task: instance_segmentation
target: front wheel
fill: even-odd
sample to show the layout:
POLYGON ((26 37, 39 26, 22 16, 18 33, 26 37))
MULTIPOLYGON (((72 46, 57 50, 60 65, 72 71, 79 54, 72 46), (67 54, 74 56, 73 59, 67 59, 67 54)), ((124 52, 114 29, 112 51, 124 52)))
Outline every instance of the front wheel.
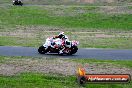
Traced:
POLYGON ((46 51, 44 46, 40 46, 38 50, 39 53, 41 54, 45 54, 46 52, 46 51))
POLYGON ((22 6, 23 4, 24 3, 19 4, 22 6))
POLYGON ((71 49, 70 55, 75 54, 77 52, 78 48, 77 46, 72 46, 71 49))
POLYGON ((19 2, 22 7, 23 3, 21 2, 19 2))

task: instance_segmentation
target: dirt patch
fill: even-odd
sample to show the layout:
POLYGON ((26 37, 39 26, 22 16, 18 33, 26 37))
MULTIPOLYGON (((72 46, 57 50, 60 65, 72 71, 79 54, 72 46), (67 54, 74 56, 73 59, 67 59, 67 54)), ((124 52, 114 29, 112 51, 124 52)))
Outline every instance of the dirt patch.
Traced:
POLYGON ((104 64, 105 63, 102 64, 95 63, 91 64, 85 64, 86 72, 87 72, 91 74, 131 74, 132 76, 132 69, 127 68, 122 66, 117 66, 119 65, 116 66, 112 64, 108 63, 104 64), (87 66, 86 67, 86 65, 87 65, 87 66))
POLYGON ((88 37, 103 38, 107 38, 120 37, 124 37, 131 38, 132 36, 132 32, 130 31, 118 31, 120 32, 116 31, 100 31, 96 30, 96 31, 81 30, 77 30, 75 31, 71 29, 59 28, 48 27, 36 26, 25 27, 21 26, 17 26, 16 29, 17 30, 11 31, 0 32, 0 36, 18 37, 23 38, 31 38, 36 39, 34 38, 40 39, 44 39, 51 36, 56 35, 60 32, 63 31, 64 31, 66 35, 68 35, 71 39, 72 37, 74 38, 76 36, 77 37, 76 35, 79 35, 79 37, 80 38, 85 38, 83 37, 90 38, 88 37))
POLYGON ((98 11, 99 12, 107 14, 132 14, 132 10, 130 8, 129 10, 127 6, 103 6, 99 8, 98 11))
POLYGON ((36 59, 22 59, 20 60, 16 60, 6 61, 5 63, 1 64, 0 65, 0 74, 3 75, 13 75, 24 72, 33 72, 48 73, 54 73, 66 75, 72 75, 76 72, 75 71, 76 64, 72 62, 60 60, 61 59, 55 60, 39 59, 40 60, 36 59))
MULTIPOLYGON (((62 59, 49 59, 51 60, 46 59, 42 58, 44 59, 17 59, 5 61, 5 62, 0 64, 0 75, 4 75, 8 76, 17 74, 25 72, 31 72, 48 73, 53 73, 65 75, 76 75, 77 68, 81 65, 81 64, 69 61, 62 59)), ((132 69, 127 68, 119 66, 115 66, 111 64, 103 64, 94 63, 90 64, 83 64, 83 65, 85 68, 87 72, 87 73, 92 74, 111 74, 109 73, 116 74, 131 74, 132 76, 132 69)))
POLYGON ((0 36, 6 36, 19 37, 26 38, 24 37, 29 37, 30 38, 31 37, 35 37, 35 34, 34 36, 35 31, 31 31, 25 30, 27 31, 22 30, 18 30, 16 31, 4 32, 0 32, 0 36))

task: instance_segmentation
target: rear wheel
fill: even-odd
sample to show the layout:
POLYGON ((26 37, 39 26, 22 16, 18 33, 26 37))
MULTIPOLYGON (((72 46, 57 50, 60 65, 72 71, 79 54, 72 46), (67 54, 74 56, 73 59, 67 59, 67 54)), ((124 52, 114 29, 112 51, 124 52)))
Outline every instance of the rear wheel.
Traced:
POLYGON ((12 3, 14 4, 12 5, 16 5, 16 1, 12 3))
POLYGON ((40 46, 38 50, 39 53, 41 54, 45 54, 46 52, 46 51, 44 46, 40 46))

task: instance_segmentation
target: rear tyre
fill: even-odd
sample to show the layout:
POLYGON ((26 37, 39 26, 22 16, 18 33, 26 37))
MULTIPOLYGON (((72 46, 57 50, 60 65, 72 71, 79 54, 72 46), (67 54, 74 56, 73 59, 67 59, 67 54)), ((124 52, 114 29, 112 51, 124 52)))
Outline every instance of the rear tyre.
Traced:
POLYGON ((14 7, 16 4, 16 2, 13 2, 14 7))
POLYGON ((41 54, 45 54, 46 52, 46 51, 44 46, 40 46, 38 50, 39 53, 41 54))

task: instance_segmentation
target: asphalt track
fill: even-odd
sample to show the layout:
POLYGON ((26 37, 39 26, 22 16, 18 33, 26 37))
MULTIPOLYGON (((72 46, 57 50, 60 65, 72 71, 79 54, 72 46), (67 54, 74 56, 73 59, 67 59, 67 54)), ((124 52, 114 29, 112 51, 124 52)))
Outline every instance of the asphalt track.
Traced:
POLYGON ((132 49, 123 49, 125 50, 121 49, 79 49, 77 53, 74 55, 69 56, 63 55, 65 56, 60 56, 56 54, 48 54, 44 55, 40 54, 37 52, 37 48, 29 47, 23 47, 7 46, 0 46, 0 56, 27 56, 38 57, 42 57, 57 58, 73 58, 77 59, 76 58, 80 59, 84 58, 85 59, 100 59, 115 60, 132 60, 132 49))

